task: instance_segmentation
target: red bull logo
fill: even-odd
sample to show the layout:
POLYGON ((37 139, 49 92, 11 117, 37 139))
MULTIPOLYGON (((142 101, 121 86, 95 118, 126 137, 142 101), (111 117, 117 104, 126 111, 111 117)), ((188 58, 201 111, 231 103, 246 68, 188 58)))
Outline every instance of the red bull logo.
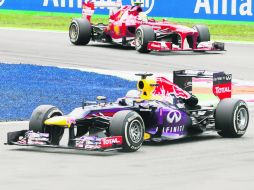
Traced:
POLYGON ((178 98, 188 99, 192 96, 190 94, 179 87, 167 79, 163 77, 157 77, 156 81, 158 85, 155 89, 153 93, 155 94, 153 95, 158 95, 169 96, 173 94, 174 95, 178 98))

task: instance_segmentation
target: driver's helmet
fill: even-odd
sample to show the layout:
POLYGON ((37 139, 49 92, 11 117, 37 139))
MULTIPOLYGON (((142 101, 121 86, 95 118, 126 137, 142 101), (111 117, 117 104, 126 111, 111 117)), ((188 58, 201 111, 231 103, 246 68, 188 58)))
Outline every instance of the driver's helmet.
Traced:
POLYGON ((145 22, 149 21, 148 20, 148 18, 147 14, 143 13, 145 12, 140 12, 138 16, 138 20, 145 22))

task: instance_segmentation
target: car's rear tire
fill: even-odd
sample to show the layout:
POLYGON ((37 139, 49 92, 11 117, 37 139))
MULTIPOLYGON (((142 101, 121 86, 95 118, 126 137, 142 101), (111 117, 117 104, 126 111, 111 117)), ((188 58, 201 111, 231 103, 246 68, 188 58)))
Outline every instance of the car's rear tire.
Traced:
POLYGON ((147 49, 149 41, 154 41, 155 39, 155 35, 154 31, 152 27, 147 25, 142 25, 138 27, 135 34, 136 34, 135 39, 135 47, 138 52, 143 53, 148 53, 151 51, 147 49))
POLYGON ((49 140, 50 144, 57 145, 58 145, 62 137, 64 132, 64 128, 55 126, 48 126, 44 124, 45 120, 57 116, 62 116, 63 114, 57 107, 50 105, 40 105, 42 106, 38 106, 33 112, 30 119, 29 126, 29 130, 32 130, 33 132, 48 133, 49 133, 49 140))
POLYGON ((124 152, 132 152, 136 151, 141 147, 144 140, 144 136, 145 128, 143 120, 139 114, 137 112, 129 110, 123 110, 125 111, 120 111, 115 114, 112 119, 110 123, 109 131, 112 136, 122 136, 123 138, 123 143, 122 147, 124 152))
POLYGON ((225 99, 221 100, 216 109, 215 116, 215 126, 218 131, 218 134, 223 137, 231 138, 235 138, 240 137, 244 135, 247 129, 249 121, 249 114, 248 109, 246 104, 243 100, 227 98, 225 99))
POLYGON ((193 30, 194 28, 199 34, 197 41, 198 43, 203 42, 210 41, 210 33, 209 28, 205 25, 197 25, 193 26, 193 30))
POLYGON ((69 36, 71 43, 75 44, 76 45, 86 45, 90 42, 92 29, 90 22, 85 18, 76 18, 74 19, 73 19, 70 25, 69 30, 69 36))

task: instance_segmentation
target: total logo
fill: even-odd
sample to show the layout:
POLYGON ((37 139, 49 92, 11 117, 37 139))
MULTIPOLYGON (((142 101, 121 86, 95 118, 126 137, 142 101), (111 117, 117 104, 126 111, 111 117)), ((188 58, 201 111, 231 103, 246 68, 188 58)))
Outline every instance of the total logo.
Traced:
POLYGON ((226 15, 230 14, 231 15, 235 15, 239 14, 243 16, 253 16, 252 5, 253 0, 208 0, 196 0, 196 4, 194 12, 195 13, 197 14, 204 10, 206 14, 215 14, 213 15, 221 14, 226 15))
POLYGON ((5 0, 0 0, 0 6, 2 6, 4 4, 5 0))
POLYGON ((177 123, 181 120, 182 116, 180 112, 176 110, 172 110, 168 113, 167 118, 167 120, 170 124, 177 123))
POLYGON ((230 87, 220 87, 222 88, 218 87, 215 87, 216 94, 226 93, 230 93, 231 91, 230 87))
POLYGON ((101 139, 101 146, 104 148, 108 147, 112 147, 114 144, 121 145, 122 143, 122 137, 120 136, 116 136, 118 137, 113 137, 105 138, 101 139))

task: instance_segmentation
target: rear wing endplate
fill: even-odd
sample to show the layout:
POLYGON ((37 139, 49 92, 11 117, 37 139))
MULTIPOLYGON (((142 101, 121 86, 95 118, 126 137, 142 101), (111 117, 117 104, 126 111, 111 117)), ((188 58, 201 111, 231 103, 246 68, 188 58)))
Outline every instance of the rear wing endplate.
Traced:
POLYGON ((174 83, 184 90, 192 94, 192 79, 195 78, 209 78, 213 79, 213 94, 219 98, 221 100, 225 98, 231 98, 232 88, 232 74, 226 74, 223 72, 210 72, 203 70, 181 70, 177 71, 173 71, 173 79, 174 83))
POLYGON ((89 1, 83 0, 82 7, 82 13, 83 17, 87 18, 90 22, 91 18, 91 16, 94 14, 95 8, 99 7, 102 8, 107 8, 111 11, 110 12, 118 10, 122 5, 122 0, 111 1, 99 0, 100 1, 92 0, 87 0, 89 1))

